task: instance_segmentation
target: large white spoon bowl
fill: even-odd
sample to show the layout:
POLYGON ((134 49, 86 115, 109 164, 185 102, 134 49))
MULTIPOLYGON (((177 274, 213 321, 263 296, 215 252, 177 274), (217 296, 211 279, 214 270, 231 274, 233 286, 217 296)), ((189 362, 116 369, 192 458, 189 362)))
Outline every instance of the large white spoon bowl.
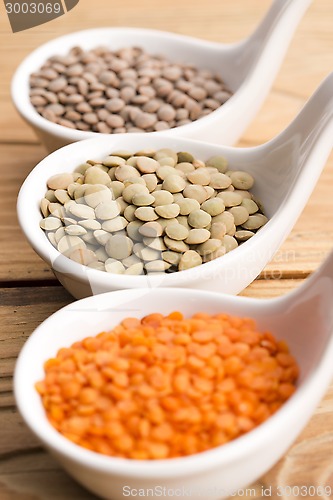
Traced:
POLYGON ((198 288, 235 294, 241 291, 259 275, 289 233, 311 194, 332 147, 333 139, 333 73, 323 83, 298 116, 285 131, 269 142, 257 147, 243 149, 219 146, 156 134, 127 134, 100 137, 69 145, 49 155, 34 168, 25 181, 19 193, 17 208, 20 225, 32 247, 53 270, 60 281, 74 297, 80 298, 93 294, 125 288, 178 287, 198 288), (204 161, 215 155, 222 155, 227 158, 231 169, 245 170, 252 174, 255 180, 254 195, 262 201, 269 222, 250 239, 224 256, 191 269, 174 273, 155 276, 136 276, 112 274, 82 266, 59 253, 52 245, 39 225, 41 218, 40 201, 45 195, 47 180, 53 175, 64 172, 71 172, 81 163, 89 159, 100 159, 116 150, 123 149, 134 152, 143 149, 158 149, 167 147, 177 151, 188 151, 204 161))
POLYGON ((252 483, 273 466, 283 455, 304 427, 327 388, 333 374, 333 307, 333 254, 320 269, 297 290, 281 298, 264 300, 227 296, 199 290, 171 289, 148 290, 144 289, 118 291, 87 298, 73 303, 54 314, 39 326, 26 343, 18 359, 14 380, 15 396, 20 413, 30 429, 76 480, 104 499, 123 500, 126 492, 162 488, 185 493, 170 493, 169 497, 187 498, 186 492, 191 491, 193 500, 212 500, 225 498, 252 483), (182 458, 152 461, 141 461, 107 457, 79 447, 58 433, 47 420, 41 399, 34 387, 35 383, 43 378, 43 364, 49 357, 54 357, 60 347, 68 346, 84 338, 112 328, 128 316, 140 318, 154 312, 167 314, 178 309, 187 317, 201 310, 211 314, 224 312, 240 316, 247 316, 255 319, 260 330, 270 330, 277 338, 286 340, 300 367, 300 377, 295 394, 269 419, 251 432, 229 443, 206 452, 182 458))
POLYGON ((107 46, 114 50, 125 47, 138 46, 152 54, 161 54, 175 62, 191 63, 199 68, 211 70, 221 76, 234 94, 228 102, 209 115, 187 125, 177 127, 166 132, 170 137, 179 136, 204 140, 214 143, 231 145, 237 141, 263 102, 270 88, 288 47, 293 34, 302 16, 312 0, 275 0, 267 14, 261 23, 250 37, 236 44, 224 45, 184 36, 155 30, 128 28, 101 28, 76 32, 54 39, 38 48, 25 58, 16 71, 12 83, 12 99, 18 111, 25 120, 30 125, 49 151, 53 151, 67 144, 102 134, 71 129, 51 122, 40 116, 31 103, 29 96, 29 75, 39 69, 48 58, 56 54, 65 55, 73 46, 80 46, 86 50, 102 45, 107 46))

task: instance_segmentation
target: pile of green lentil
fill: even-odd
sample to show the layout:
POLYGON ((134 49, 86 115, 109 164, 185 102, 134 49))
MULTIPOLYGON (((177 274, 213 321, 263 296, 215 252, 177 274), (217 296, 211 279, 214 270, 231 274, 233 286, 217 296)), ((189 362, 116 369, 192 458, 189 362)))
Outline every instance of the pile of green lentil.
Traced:
POLYGON ((253 236, 267 221, 260 204, 249 191, 254 183, 253 177, 247 172, 228 169, 227 160, 221 156, 212 157, 205 163, 186 152, 176 152, 170 149, 161 149, 157 151, 143 150, 134 154, 124 151, 114 152, 102 160, 89 160, 76 168, 75 172, 54 175, 47 182, 48 189, 41 203, 42 219, 39 226, 45 231, 52 245, 69 258, 86 266, 111 273, 136 275, 180 271, 188 269, 222 256, 253 236))
POLYGON ((178 126, 185 125, 210 113, 225 103, 232 95, 219 74, 187 64, 175 63, 162 56, 152 55, 137 47, 127 47, 114 51, 106 47, 100 47, 90 50, 74 47, 67 54, 50 57, 39 70, 30 75, 30 100, 40 115, 50 121, 69 128, 102 133, 146 132, 166 130, 178 126))

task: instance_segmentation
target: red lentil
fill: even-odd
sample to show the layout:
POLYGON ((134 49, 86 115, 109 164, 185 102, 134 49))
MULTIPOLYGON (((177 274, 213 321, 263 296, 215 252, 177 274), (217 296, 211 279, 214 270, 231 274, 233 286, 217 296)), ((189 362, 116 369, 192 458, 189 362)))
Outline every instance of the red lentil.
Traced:
POLYGON ((59 350, 56 357, 45 361, 45 378, 35 386, 41 396, 49 421, 63 435, 80 446, 106 455, 136 459, 162 459, 195 454, 223 444, 251 430, 275 413, 294 392, 298 373, 298 366, 284 341, 277 341, 271 333, 258 331, 253 319, 233 317, 225 314, 210 315, 199 313, 186 320, 180 312, 173 312, 167 316, 155 313, 141 319, 127 318, 111 331, 98 334, 59 350))

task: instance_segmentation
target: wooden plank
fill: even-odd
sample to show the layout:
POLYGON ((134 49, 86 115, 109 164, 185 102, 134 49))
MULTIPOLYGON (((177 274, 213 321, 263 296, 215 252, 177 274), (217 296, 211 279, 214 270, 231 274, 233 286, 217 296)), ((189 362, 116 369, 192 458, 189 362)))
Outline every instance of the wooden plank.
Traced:
POLYGON ((53 274, 46 265, 35 253, 25 239, 21 230, 19 227, 16 214, 16 200, 19 189, 25 178, 31 170, 45 155, 44 149, 40 146, 36 145, 0 145, 2 179, 0 185, 0 211, 1 215, 0 224, 0 282, 4 281, 27 280, 54 280, 53 274))
POLYGON ((20 143, 39 144, 39 140, 31 129, 18 114, 13 105, 9 93, 9 89, 7 89, 3 97, 0 95, 0 125, 1 135, 0 144, 13 143, 13 144, 20 143))
MULTIPOLYGON (((74 300, 65 290, 63 287, 45 287, 9 288, 0 288, 0 363, 1 369, 0 376, 6 380, 3 387, 8 388, 8 379, 11 375, 13 370, 16 357, 20 349, 25 341, 36 327, 51 314, 74 300)), ((241 294, 245 296, 258 297, 274 297, 282 294, 299 284, 299 281, 289 280, 261 280, 255 282, 241 294)))
POLYGON ((268 265, 264 271, 263 276, 266 277, 272 276, 276 278, 280 277, 289 278, 287 277, 303 278, 316 269, 332 249, 333 233, 333 224, 331 206, 331 187, 333 184, 333 154, 331 154, 326 166, 307 204, 292 231, 273 259, 268 265))
MULTIPOLYGON (((17 355, 25 341, 37 326, 52 313, 75 300, 61 287, 46 287, 0 288, 0 408, 7 405, 8 390, 11 391, 11 379, 17 355), (6 398, 6 404, 2 403, 2 397, 6 398)), ((277 296, 283 294, 288 290, 299 284, 299 280, 279 280, 275 281, 269 280, 257 280, 244 291, 241 295, 259 298, 277 296)))
MULTIPOLYGON (((24 342, 35 328, 39 324, 54 311, 74 300, 61 286, 51 287, 44 287, 15 288, 9 289, 0 288, 0 358, 9 358, 14 360, 24 342)), ((8 378, 8 367, 4 375, 8 378)))
POLYGON ((33 471, 29 470, 27 473, 15 471, 17 466, 21 463, 15 459, 13 460, 14 472, 10 474, 4 474, 0 473, 0 491, 2 500, 98 500, 96 496, 86 490, 77 483, 69 476, 59 468, 52 458, 51 469, 45 469, 45 462, 49 458, 44 451, 38 449, 38 455, 35 453, 26 456, 26 461, 33 461, 37 458, 42 468, 33 471))

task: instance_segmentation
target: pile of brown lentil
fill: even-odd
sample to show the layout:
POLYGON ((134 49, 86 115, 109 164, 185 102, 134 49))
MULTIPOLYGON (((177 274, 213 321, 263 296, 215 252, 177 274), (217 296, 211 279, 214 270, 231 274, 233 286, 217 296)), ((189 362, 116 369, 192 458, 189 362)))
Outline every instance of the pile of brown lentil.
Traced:
POLYGON ((262 213, 260 203, 256 201, 248 190, 252 188, 254 180, 248 172, 228 170, 226 158, 219 156, 212 157, 205 163, 195 158, 188 152, 175 152, 169 148, 156 151, 116 152, 100 161, 92 160, 79 166, 74 173, 57 174, 48 180, 48 190, 41 202, 41 210, 44 217, 39 226, 45 230, 50 241, 59 251, 73 260, 93 268, 113 273, 134 275, 181 271, 200 265, 223 255, 254 235, 257 230, 268 221, 262 213))
POLYGON ((60 349, 56 356, 45 363, 45 378, 36 384, 51 424, 68 439, 83 447, 106 455, 134 459, 161 459, 185 456, 205 451, 228 442, 251 430, 270 417, 294 393, 298 372, 298 367, 285 342, 276 340, 270 332, 258 332, 254 320, 235 317, 224 314, 210 315, 202 313, 195 314, 192 318, 184 319, 181 313, 175 312, 165 317, 156 313, 142 319, 128 318, 111 331, 83 339, 70 347, 60 349))
POLYGON ((141 48, 131 47, 113 51, 106 47, 101 47, 86 51, 79 47, 71 48, 67 55, 50 57, 40 69, 30 76, 30 99, 35 108, 44 118, 63 126, 80 130, 104 133, 145 132, 164 130, 189 123, 212 112, 226 102, 231 95, 220 76, 207 70, 202 70, 190 65, 170 62, 167 58, 150 55, 141 48))

